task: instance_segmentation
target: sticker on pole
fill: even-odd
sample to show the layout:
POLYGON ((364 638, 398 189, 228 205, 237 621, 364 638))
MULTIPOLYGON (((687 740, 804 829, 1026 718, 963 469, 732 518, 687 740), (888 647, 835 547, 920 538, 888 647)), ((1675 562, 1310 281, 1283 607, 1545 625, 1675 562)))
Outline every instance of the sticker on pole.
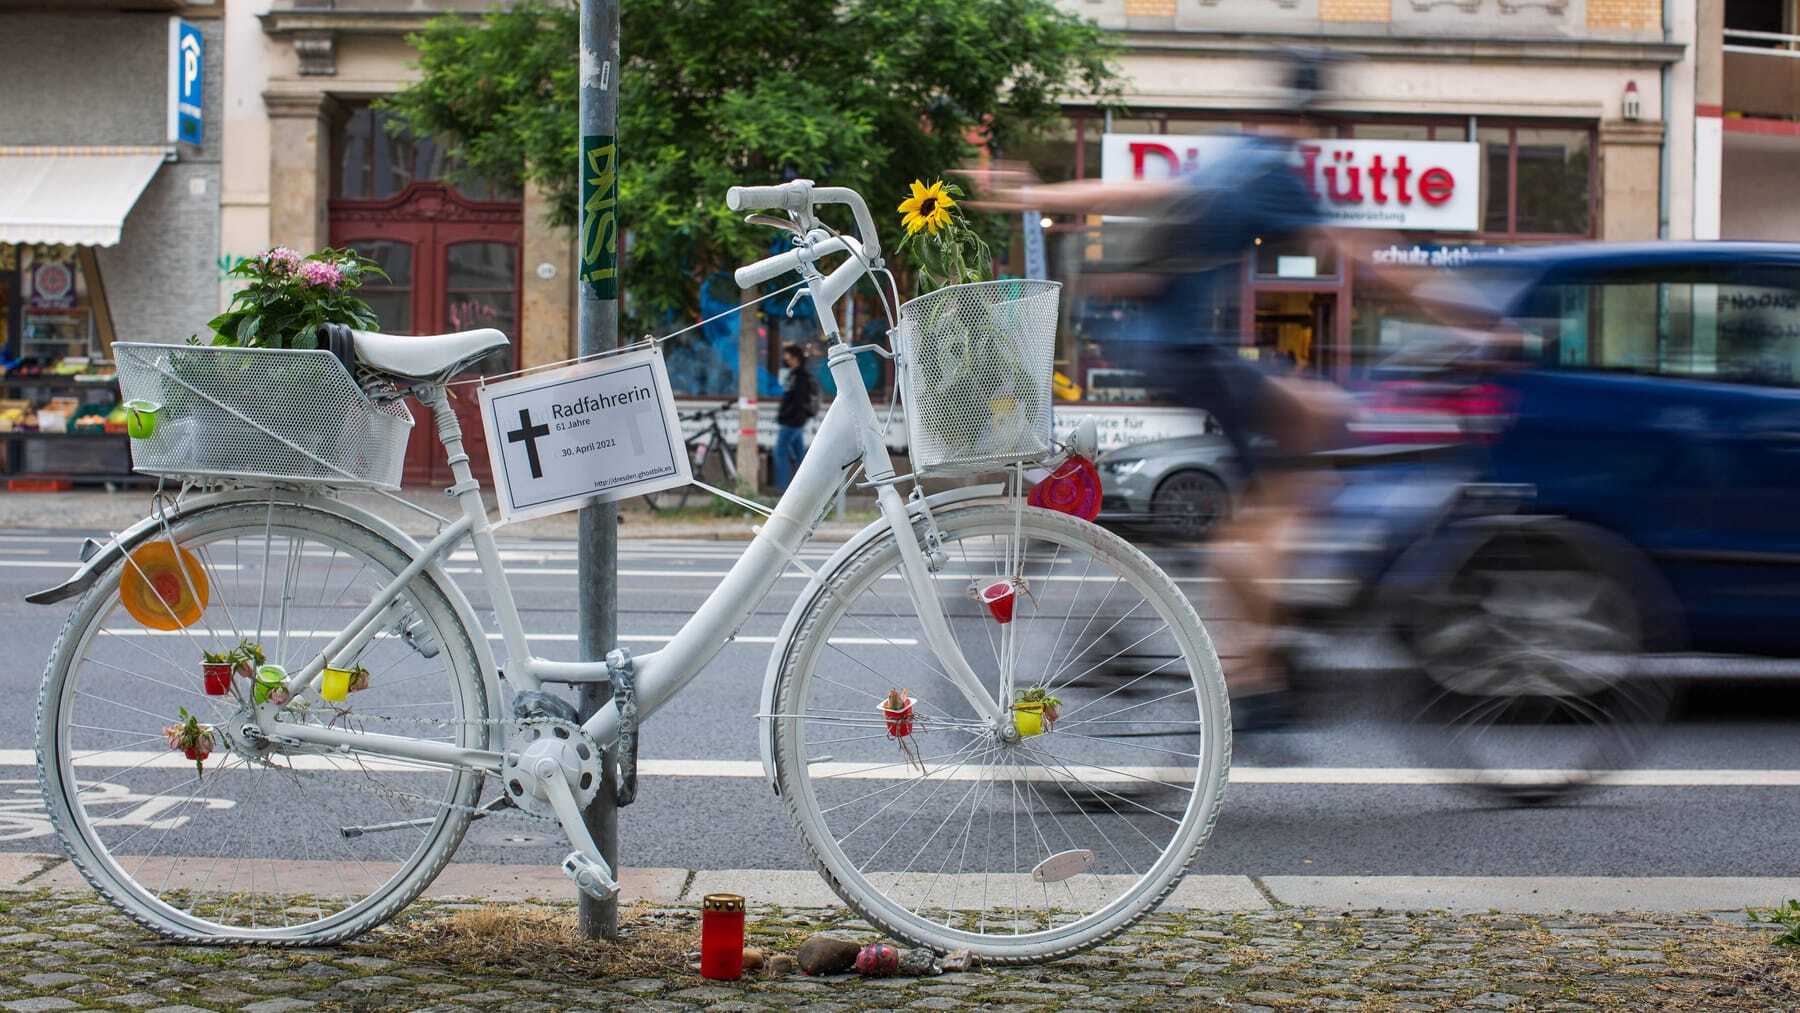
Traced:
POLYGON ((478 394, 498 501, 504 522, 574 509, 592 500, 617 500, 687 484, 691 477, 664 358, 654 349, 599 360, 483 386, 478 394))

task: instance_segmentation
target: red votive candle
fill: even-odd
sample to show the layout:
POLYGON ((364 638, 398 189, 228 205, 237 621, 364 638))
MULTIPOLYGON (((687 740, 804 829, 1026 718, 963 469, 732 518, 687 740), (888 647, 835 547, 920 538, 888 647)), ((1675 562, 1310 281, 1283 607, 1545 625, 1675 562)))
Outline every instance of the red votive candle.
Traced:
POLYGON ((732 894, 710 894, 703 898, 700 971, 703 977, 716 980, 735 980, 741 977, 743 968, 745 910, 743 897, 732 894))

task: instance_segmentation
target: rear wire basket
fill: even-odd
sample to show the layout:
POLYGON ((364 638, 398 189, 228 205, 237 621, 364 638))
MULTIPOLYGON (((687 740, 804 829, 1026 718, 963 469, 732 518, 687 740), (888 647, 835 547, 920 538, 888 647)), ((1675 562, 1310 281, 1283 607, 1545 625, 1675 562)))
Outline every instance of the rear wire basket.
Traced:
POLYGON ((134 471, 183 480, 299 483, 399 489, 412 418, 399 401, 376 402, 358 385, 335 355, 327 350, 272 349, 116 342, 113 347, 123 398, 160 404, 154 434, 131 442, 134 471))
POLYGON ((897 331, 911 463, 919 476, 955 475, 997 470, 1012 463, 1037 461, 1052 453, 1052 379, 1060 283, 1040 280, 1008 280, 947 286, 902 304, 897 331))

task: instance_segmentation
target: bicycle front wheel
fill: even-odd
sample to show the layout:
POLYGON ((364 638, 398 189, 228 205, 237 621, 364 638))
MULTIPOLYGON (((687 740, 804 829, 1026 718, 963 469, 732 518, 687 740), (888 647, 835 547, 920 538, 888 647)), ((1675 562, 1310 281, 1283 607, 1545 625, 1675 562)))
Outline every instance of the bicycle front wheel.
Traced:
MULTIPOLYGON (((377 925, 418 895, 442 869, 463 837, 481 784, 481 775, 341 752, 293 751, 243 733, 256 691, 242 676, 208 686, 201 652, 224 653, 244 641, 259 645, 269 661, 297 672, 410 561, 402 549, 371 530, 324 511, 285 503, 249 503, 204 510, 180 519, 107 570, 78 603, 50 657, 37 711, 40 774, 51 821, 78 869, 118 908, 156 932, 190 941, 319 944, 341 941, 377 925), (164 729, 181 725, 184 709, 209 736, 211 749, 196 757, 174 748, 164 729), (191 559, 190 571, 145 572, 158 556, 191 559), (134 578, 155 591, 133 597, 134 578)), ((485 749, 487 708, 474 649, 447 596, 427 575, 407 583, 381 629, 356 659, 368 683, 334 703, 306 693, 285 707, 285 720, 447 741, 485 749)))
POLYGON ((831 574, 805 608, 780 664, 773 721, 778 784, 825 878, 847 903, 896 937, 941 951, 967 949, 994 963, 1035 962, 1074 953, 1123 930, 1166 897, 1210 832, 1219 811, 1229 763, 1230 723, 1220 665, 1207 633, 1175 583, 1136 548, 1095 525, 1050 511, 983 505, 938 512, 944 553, 930 580, 962 651, 991 693, 1055 698, 1024 702, 1010 718, 1017 732, 993 729, 968 706, 931 650, 905 585, 894 537, 880 537, 831 574), (1013 588, 1009 613, 980 599, 994 585, 1013 588), (882 710, 890 691, 899 691, 904 711, 882 710))

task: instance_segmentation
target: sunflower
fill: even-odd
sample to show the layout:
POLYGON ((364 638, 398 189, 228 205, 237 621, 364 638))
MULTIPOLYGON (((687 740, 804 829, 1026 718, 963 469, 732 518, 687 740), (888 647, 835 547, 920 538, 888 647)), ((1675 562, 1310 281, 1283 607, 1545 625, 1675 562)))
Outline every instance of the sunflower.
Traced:
POLYGON ((935 181, 927 188, 919 179, 911 183, 911 196, 898 205, 898 210, 903 213, 902 223, 909 236, 924 229, 934 236, 952 221, 949 209, 956 206, 955 200, 946 192, 942 181, 935 181))

